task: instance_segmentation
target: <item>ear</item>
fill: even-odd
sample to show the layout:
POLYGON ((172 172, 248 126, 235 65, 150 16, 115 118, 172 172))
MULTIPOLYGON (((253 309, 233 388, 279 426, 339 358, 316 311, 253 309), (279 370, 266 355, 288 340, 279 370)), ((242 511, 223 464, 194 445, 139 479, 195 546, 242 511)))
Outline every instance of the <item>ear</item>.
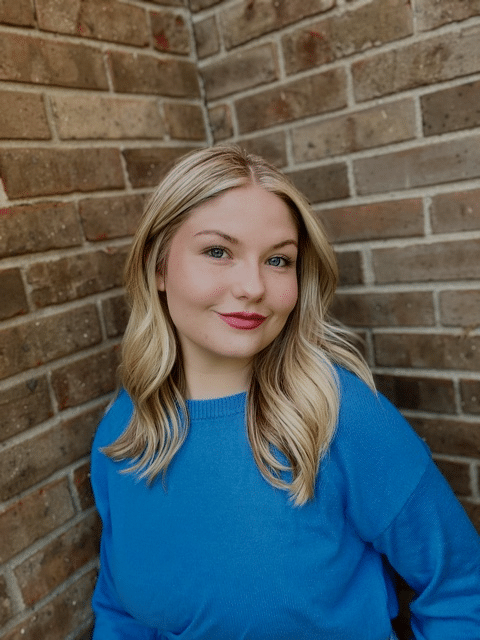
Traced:
POLYGON ((165 292, 165 279, 164 275, 162 271, 158 271, 156 275, 157 290, 161 292, 165 292))

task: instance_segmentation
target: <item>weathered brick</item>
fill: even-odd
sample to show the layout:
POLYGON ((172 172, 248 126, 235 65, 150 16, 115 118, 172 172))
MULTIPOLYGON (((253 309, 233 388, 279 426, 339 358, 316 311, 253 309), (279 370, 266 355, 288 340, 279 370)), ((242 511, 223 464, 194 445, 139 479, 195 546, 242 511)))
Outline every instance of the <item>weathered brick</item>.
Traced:
POLYGON ((430 292, 416 292, 380 293, 338 293, 332 307, 332 313, 342 322, 346 325, 355 326, 431 326, 435 324, 433 297, 430 292))
POLYGON ((15 568, 14 573, 24 601, 27 606, 33 605, 48 594, 98 554, 100 531, 99 517, 96 513, 92 513, 79 523, 54 540, 24 561, 15 568))
POLYGON ((68 421, 65 421, 38 435, 13 446, 0 451, 0 500, 7 500, 37 483, 47 478, 55 472, 87 455, 90 451, 92 439, 101 417, 104 406, 83 413, 68 421))
POLYGON ((11 618, 13 614, 12 605, 11 599, 9 595, 5 578, 2 576, 0 576, 0 625, 4 624, 11 618))
POLYGON ((306 197, 311 203, 347 198, 350 194, 346 165, 343 163, 334 163, 336 164, 326 165, 308 169, 286 172, 287 176, 293 181, 296 186, 306 197))
POLYGON ((465 456, 470 457, 480 457, 480 431, 478 425, 460 420, 454 419, 444 419, 436 417, 434 418, 409 418, 410 422, 420 436, 425 439, 427 443, 434 453, 465 456))
POLYGON ((470 379, 462 379, 460 382, 462 408, 465 413, 480 414, 480 380, 470 379))
POLYGON ((36 0, 36 9, 39 26, 43 30, 74 35, 78 36, 139 46, 146 46, 148 42, 148 32, 145 11, 141 8, 114 0, 83 0, 79 2, 63 2, 59 0, 36 0))
POLYGON ((279 75, 276 57, 276 48, 271 42, 237 52, 233 52, 221 58, 220 60, 202 67, 201 72, 204 82, 207 98, 211 100, 260 85, 264 85, 278 79, 279 75))
POLYGON ((0 298, 0 320, 22 314, 27 313, 28 309, 28 304, 21 275, 20 270, 16 268, 0 270, 0 290, 2 294, 0 298))
POLYGON ((47 119, 42 95, 24 92, 10 91, 0 91, 0 113, 2 113, 2 117, 0 121, 0 138, 11 139, 29 139, 31 140, 50 139, 51 135, 47 119))
POLYGON ((108 97, 94 95, 84 96, 56 96, 52 101, 56 124, 61 139, 79 139, 98 138, 102 139, 141 138, 162 138, 165 132, 165 128, 161 117, 156 99, 151 99, 108 97))
POLYGON ((82 630, 71 639, 73 640, 91 640, 93 635, 94 624, 92 621, 86 628, 82 630))
POLYGON ((466 496, 470 496, 472 492, 470 472, 470 467, 466 464, 447 460, 437 459, 436 463, 442 473, 447 480, 453 490, 457 495, 466 496))
POLYGON ((364 283, 362 260, 361 252, 356 251, 344 251, 335 253, 339 270, 339 282, 340 286, 349 286, 364 283))
POLYGON ((123 295, 105 299, 102 303, 102 308, 107 334, 110 338, 119 336, 123 334, 127 325, 128 320, 130 313, 130 309, 123 295))
POLYGON ((357 101, 361 101, 414 88, 468 75, 480 71, 480 26, 474 26, 467 29, 446 34, 384 52, 368 58, 357 61, 352 66, 355 96, 357 101))
POLYGON ((0 331, 0 375, 2 379, 14 374, 21 372, 97 344, 101 341, 101 331, 95 305, 87 305, 77 309, 29 321, 0 331))
POLYGON ((53 415, 47 382, 44 377, 32 379, 0 391, 0 441, 8 438, 46 420, 53 415))
POLYGON ((353 163, 358 192, 362 194, 391 191, 451 182, 480 177, 480 136, 472 136, 471 138, 442 142, 430 145, 357 160, 353 163))
POLYGON ((75 630, 84 626, 91 620, 92 614, 90 603, 91 597, 96 581, 96 571, 92 570, 80 578, 47 604, 33 613, 25 620, 4 635, 2 640, 21 640, 30 639, 59 640, 70 636, 75 630))
POLYGON ((453 381, 441 378, 433 378, 376 374, 375 380, 378 391, 385 395, 394 405, 400 409, 437 412, 454 414, 456 410, 453 381))
POLYGON ((0 23, 23 26, 34 26, 35 22, 35 18, 32 4, 30 0, 17 0, 16 2, 12 2, 9 0, 0 0, 0 23))
POLYGON ((459 2, 456 0, 420 0, 415 6, 416 19, 417 27, 421 30, 430 30, 451 22, 458 22, 480 14, 480 3, 476 0, 469 0, 465 2, 459 2))
POLYGON ((160 180, 168 171, 179 158, 193 149, 193 147, 152 147, 150 148, 136 148, 124 150, 123 153, 127 166, 128 175, 132 186, 136 188, 143 187, 157 186, 160 180))
MULTIPOLYGON (((223 1, 221 0, 190 0, 189 5, 190 9, 194 12, 197 12, 203 9, 208 8, 217 4, 223 1)), ((162 0, 152 0, 156 2, 163 3, 162 0)), ((175 4, 170 0, 171 1, 163 4, 175 4)))
POLYGON ((157 94, 167 96, 193 98, 200 97, 200 91, 197 70, 193 62, 174 58, 162 58, 152 55, 111 51, 109 57, 111 71, 115 92, 157 94))
POLYGON ((468 329, 480 327, 480 290, 467 290, 460 289, 456 290, 449 290, 440 292, 440 303, 441 321, 444 326, 459 326, 468 329))
POLYGON ((122 248, 109 248, 105 250, 65 257, 49 262, 38 262, 31 265, 27 271, 27 280, 30 285, 32 300, 37 307, 43 307, 83 297, 123 285, 123 272, 126 255, 126 250, 122 248))
POLYGON ((17 206, 6 208, 0 210, 0 257, 29 253, 80 245, 84 241, 81 226, 75 211, 74 205, 70 203, 45 202, 32 205, 17 206))
POLYGON ((70 87, 107 90, 108 83, 103 61, 103 53, 97 49, 81 44, 67 43, 41 38, 26 36, 10 33, 3 33, 0 42, 0 80, 70 87))
POLYGON ((426 136, 440 134, 452 131, 472 128, 480 125, 480 111, 479 107, 480 95, 480 82, 474 82, 439 91, 422 97, 421 104, 423 119, 423 131, 426 136))
POLYGON ((335 6, 335 0, 290 0, 286 2, 278 2, 274 0, 257 0, 253 2, 238 2, 220 13, 225 46, 228 49, 298 21, 308 16, 322 13, 335 6))
POLYGON ((74 473, 74 483, 82 510, 86 510, 94 505, 94 498, 90 480, 90 464, 87 463, 76 469, 74 473))
POLYGON ((480 262, 478 258, 480 254, 480 239, 456 241, 387 248, 373 250, 372 257, 376 281, 380 283, 393 282, 409 282, 466 279, 480 278, 480 262))
POLYGON ((94 354, 80 360, 75 361, 56 369, 52 373, 52 384, 60 410, 78 405, 113 391, 116 386, 116 372, 119 362, 118 348, 113 348, 94 354))
POLYGON ((209 124, 215 142, 217 142, 232 137, 234 133, 230 106, 226 104, 221 104, 211 108, 208 110, 209 124))
POLYGON ((474 337, 462 335, 411 333, 385 333, 375 332, 374 337, 376 363, 380 366, 386 366, 420 368, 457 369, 472 371, 478 371, 480 367, 480 337, 474 337))
POLYGON ((181 13, 167 10, 163 10, 150 13, 154 45, 157 50, 174 54, 188 55, 191 50, 190 37, 189 30, 184 17, 181 13))
POLYGON ((207 57, 216 53, 220 50, 220 44, 218 30, 216 20, 214 16, 203 19, 204 20, 194 23, 194 31, 196 46, 196 50, 197 54, 200 59, 207 57))
POLYGON ((202 141, 206 140, 206 134, 205 123, 202 109, 199 105, 195 105, 176 102, 172 103, 164 103, 165 120, 168 132, 171 138, 185 140, 195 140, 202 141))
POLYGON ((282 37, 282 45, 287 73, 291 74, 328 63, 341 58, 411 35, 413 31, 412 10, 410 4, 404 0, 375 0, 368 4, 346 11, 340 15, 327 18, 319 22, 313 22, 282 37))
POLYGON ((424 232, 423 207, 421 199, 401 200, 389 201, 332 209, 318 210, 318 216, 322 221, 331 241, 336 243, 402 237, 422 236, 424 232))
POLYGON ((381 146, 414 138, 416 134, 415 127, 415 111, 413 102, 409 99, 336 117, 299 127, 292 131, 293 148, 295 160, 301 162, 313 160, 336 155, 353 153, 360 150, 381 146))
POLYGON ((344 71, 339 68, 297 80, 234 101, 240 132, 245 133, 310 116, 337 110, 345 107, 347 103, 346 88, 346 79, 344 71))
POLYGON ((283 167, 287 165, 287 156, 285 132, 277 132, 271 134, 258 136, 253 138, 247 138, 239 140, 238 144, 248 152, 262 157, 272 164, 277 167, 283 167))
POLYGON ((86 192, 105 189, 124 188, 124 181, 119 150, 112 148, 86 148, 74 149, 32 148, 26 149, 12 148, 0 150, 0 170, 8 197, 15 198, 77 192, 86 192))
POLYGON ((46 485, 41 488, 29 494, 0 514, 0 525, 2 532, 0 539, 0 561, 5 562, 18 553, 66 522, 74 516, 75 512, 68 486, 68 481, 64 478, 46 485))
POLYGON ((144 196, 135 194, 110 197, 89 198, 79 202, 79 211, 85 235, 88 240, 95 241, 133 235, 136 229, 144 207, 144 196))
POLYGON ((431 213, 431 220, 432 230, 436 233, 445 233, 457 231, 464 231, 480 229, 480 190, 474 190, 465 192, 457 191, 452 193, 435 196, 432 200, 431 213))

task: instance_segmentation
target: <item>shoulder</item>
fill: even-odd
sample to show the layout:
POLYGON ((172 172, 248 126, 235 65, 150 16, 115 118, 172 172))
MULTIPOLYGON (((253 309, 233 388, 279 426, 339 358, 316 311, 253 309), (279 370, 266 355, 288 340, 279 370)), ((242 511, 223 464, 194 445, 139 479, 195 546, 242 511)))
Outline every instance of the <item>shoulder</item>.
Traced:
POLYGON ((94 443, 94 449, 104 447, 115 441, 126 429, 132 417, 134 407, 131 399, 126 391, 121 388, 108 406, 96 432, 94 443))

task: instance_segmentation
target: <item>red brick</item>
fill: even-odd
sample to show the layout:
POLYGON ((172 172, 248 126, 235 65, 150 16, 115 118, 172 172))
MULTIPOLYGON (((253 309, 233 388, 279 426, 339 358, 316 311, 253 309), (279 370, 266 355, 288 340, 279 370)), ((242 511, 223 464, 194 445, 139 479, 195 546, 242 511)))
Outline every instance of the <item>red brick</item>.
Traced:
POLYGON ((97 513, 92 513, 79 523, 41 549, 17 566, 14 571, 25 605, 31 606, 47 595, 98 554, 100 531, 100 522, 97 513))
POLYGON ((348 10, 337 16, 333 16, 318 22, 313 22, 284 36, 282 42, 287 73, 290 74, 326 64, 338 59, 411 35, 413 31, 411 4, 402 0, 374 0, 368 4, 348 10))
POLYGON ((389 201, 332 209, 318 210, 318 216, 322 221, 331 241, 336 243, 402 237, 422 236, 424 232, 423 205, 420 199, 389 201))
POLYGON ((36 611, 29 617, 3 636, 2 640, 23 640, 27 639, 36 640, 61 640, 68 637, 76 630, 87 624, 91 620, 92 614, 90 602, 96 579, 96 571, 92 570, 80 578, 52 600, 36 611))
POLYGON ((117 247, 99 251, 71 256, 48 262, 37 262, 27 269, 27 280, 31 288, 31 299, 38 308, 80 298, 123 285, 123 273, 126 254, 126 249, 117 247))
POLYGON ((191 50, 189 30, 182 13, 166 10, 156 12, 151 12, 150 16, 155 49, 161 51, 176 54, 188 55, 191 50))
POLYGON ((465 496, 470 496, 472 492, 471 485, 470 467, 466 464, 447 460, 436 459, 436 463, 442 473, 449 483, 454 492, 458 495, 465 496))
POLYGON ((115 389, 117 381, 116 372, 119 362, 119 349, 114 347, 107 350, 70 363, 54 370, 52 374, 52 385, 60 410, 78 405, 111 392, 115 389))
POLYGON ((226 48, 230 49, 238 45, 291 24, 306 17, 324 12, 335 6, 335 0, 290 0, 286 2, 278 2, 274 0, 256 0, 252 2, 238 2, 221 13, 223 35, 226 48))
POLYGON ((0 91, 0 113, 2 113, 2 118, 0 121, 0 138, 9 139, 28 139, 32 140, 43 139, 50 139, 51 135, 46 115, 44 103, 42 95, 24 92, 10 91, 0 91))
POLYGON ((79 211, 86 239, 92 241, 97 241, 133 235, 137 227, 144 208, 144 196, 135 194, 110 197, 89 198, 79 202, 79 211))
POLYGON ((197 54, 200 59, 204 58, 219 52, 220 48, 220 44, 218 30, 216 20, 214 16, 212 16, 193 24, 196 46, 196 50, 197 54))
POLYGON ((362 150, 381 146, 414 138, 416 134, 415 115, 414 106, 412 100, 404 100, 398 102, 336 117, 299 127, 292 131, 293 147, 295 160, 299 162, 308 161, 330 156, 347 154, 362 150))
POLYGON ((110 65, 114 88, 116 92, 155 94, 174 97, 196 98, 200 96, 199 80, 195 64, 190 61, 172 58, 162 58, 152 55, 111 51, 109 55, 110 65))
POLYGON ((62 33, 101 40, 123 43, 138 46, 146 46, 148 42, 148 34, 145 11, 141 8, 114 0, 83 0, 79 2, 60 2, 56 0, 36 0, 36 8, 39 27, 44 30, 56 33, 62 33))
POLYGON ((237 52, 233 52, 216 61, 201 68, 201 74, 203 78, 207 99, 211 100, 231 94, 260 85, 265 85, 279 78, 279 74, 276 56, 276 48, 271 42, 237 52))
POLYGON ((14 2, 7 0, 0 0, 0 23, 7 24, 31 27, 33 27, 35 23, 35 17, 31 0, 17 0, 14 2))
POLYGON ((409 418, 410 422, 420 436, 425 439, 432 451, 439 454, 457 455, 469 457, 480 457, 480 430, 476 424, 454 419, 430 418, 409 418))
POLYGON ((415 8, 417 27, 421 30, 430 30, 451 22, 458 22, 480 14, 480 5, 477 0, 470 0, 466 2, 459 2, 456 0, 422 0, 416 4, 415 8))
POLYGON ((462 379, 460 382, 462 408, 465 413, 480 414, 480 380, 470 379, 462 379))
POLYGON ((228 138, 233 137, 234 133, 230 106, 226 104, 220 104, 213 107, 208 110, 209 124, 215 143, 228 138))
POLYGON ((463 290, 449 290, 440 292, 440 301, 441 321, 444 326, 460 326, 469 329, 480 327, 480 290, 463 290))
POLYGON ((476 528, 480 536, 480 503, 475 503, 464 500, 463 499, 462 504, 467 514, 472 522, 476 528))
POLYGON ((235 106, 240 132, 245 133, 310 116, 337 110, 345 107, 347 103, 346 88, 346 78, 343 70, 335 69, 298 80, 239 99, 235 102, 235 106))
POLYGON ((90 464, 87 463, 76 469, 74 473, 74 483, 82 510, 88 509, 94 505, 94 498, 90 480, 90 464))
POLYGON ((27 313, 28 309, 28 304, 21 275, 20 270, 16 268, 0 271, 0 290, 2 293, 0 301, 0 320, 27 313))
POLYGON ((0 257, 50 250, 80 245, 83 240, 82 230, 73 204, 69 203, 50 202, 38 203, 39 204, 9 207, 0 210, 0 257))
POLYGON ((431 214, 431 220, 432 230, 436 233, 446 233, 458 231, 464 231, 480 229, 480 190, 474 190, 465 192, 457 191, 450 193, 436 196, 432 199, 431 214))
POLYGON ((53 414, 47 382, 44 377, 31 379, 0 391, 0 441, 5 440, 50 418, 53 414))
POLYGON ((0 625, 4 624, 12 617, 13 613, 12 603, 8 593, 6 579, 2 576, 0 576, 0 625))
POLYGON ((176 102, 164 103, 164 107, 165 119, 169 135, 173 139, 196 141, 206 141, 206 133, 205 122, 203 112, 199 105, 195 105, 176 102))
POLYGON ((19 35, 12 33, 2 33, 0 44, 0 80, 90 89, 108 90, 108 83, 103 61, 103 55, 100 50, 81 44, 67 43, 41 38, 19 35))
POLYGON ((480 111, 478 107, 480 99, 480 82, 474 82, 429 94, 421 98, 421 104, 423 119, 423 128, 425 136, 442 134, 448 132, 472 128, 480 125, 480 111))
POLYGON ((337 252, 336 256, 339 270, 339 284, 342 286, 349 286, 364 283, 362 261, 361 253, 357 251, 343 251, 341 252, 337 252))
POLYGON ((143 138, 147 139, 162 138, 165 132, 164 124, 159 112, 157 100, 153 99, 108 97, 95 95, 83 96, 73 95, 53 97, 52 102, 58 132, 61 139, 100 139, 143 138))
POLYGON ((480 262, 477 258, 480 254, 480 239, 467 240, 415 245, 405 247, 376 249, 372 252, 372 256, 376 282, 383 283, 392 282, 396 283, 401 282, 436 281, 444 280, 473 279, 480 277, 480 262))
POLYGON ((121 296, 112 297, 102 301, 102 309, 104 317, 107 334, 110 338, 119 336, 124 333, 130 313, 129 307, 123 295, 121 296))
POLYGON ((480 26, 477 25, 463 30, 437 36, 429 39, 393 49, 353 63, 352 68, 355 95, 357 102, 410 89, 472 74, 480 71, 480 26))
POLYGON ((2 532, 0 539, 0 562, 5 562, 72 518, 75 512, 68 486, 68 481, 64 478, 53 482, 27 495, 20 501, 11 506, 0 514, 0 524, 2 532))
POLYGON ((13 446, 0 451, 0 500, 7 500, 50 476, 54 473, 85 456, 89 453, 93 436, 100 420, 105 405, 83 413, 68 421, 63 422, 40 434, 13 446))
POLYGON ((0 378, 4 378, 54 360, 97 344, 101 341, 101 330, 95 305, 87 305, 73 310, 32 320, 0 331, 0 378))
POLYGON ((473 136, 469 138, 438 143, 426 146, 375 156, 354 161, 354 171, 358 194, 364 194, 393 191, 475 178, 480 177, 480 136, 473 136))
POLYGON ((306 197, 311 203, 347 198, 350 194, 346 167, 344 163, 336 163, 334 164, 321 166, 313 168, 287 172, 288 177, 293 181, 296 186, 306 197))
POLYGON ((423 411, 432 411, 438 413, 456 413, 455 394, 452 380, 440 378, 432 378, 379 374, 374 377, 378 391, 385 395, 394 405, 400 409, 423 411))
POLYGON ((416 292, 382 293, 337 293, 331 312, 343 323, 352 327, 361 326, 367 327, 372 326, 434 326, 435 320, 433 297, 430 292, 416 292))
POLYGON ((123 155, 126 161, 129 178, 133 188, 149 187, 153 187, 157 186, 160 180, 168 171, 179 158, 193 149, 193 147, 157 147, 147 148, 134 148, 123 151, 123 155))
POLYGON ((412 333, 375 333, 374 338, 376 362, 379 366, 386 366, 416 368, 457 369, 477 372, 480 368, 480 337, 471 337, 463 335, 412 333))
POLYGON ((277 132, 272 134, 262 135, 253 138, 239 139, 238 144, 250 153, 261 156, 276 167, 284 167, 288 164, 286 147, 285 132, 277 132))

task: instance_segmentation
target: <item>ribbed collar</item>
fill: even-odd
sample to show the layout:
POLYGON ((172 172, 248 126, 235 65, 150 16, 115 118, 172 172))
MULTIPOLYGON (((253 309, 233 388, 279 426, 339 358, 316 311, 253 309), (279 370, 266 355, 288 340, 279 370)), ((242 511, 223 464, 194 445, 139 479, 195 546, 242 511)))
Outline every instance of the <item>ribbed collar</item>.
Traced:
POLYGON ((244 412, 247 392, 243 392, 235 395, 211 399, 199 400, 187 400, 186 403, 190 418, 193 420, 198 419, 206 419, 217 418, 244 412))

